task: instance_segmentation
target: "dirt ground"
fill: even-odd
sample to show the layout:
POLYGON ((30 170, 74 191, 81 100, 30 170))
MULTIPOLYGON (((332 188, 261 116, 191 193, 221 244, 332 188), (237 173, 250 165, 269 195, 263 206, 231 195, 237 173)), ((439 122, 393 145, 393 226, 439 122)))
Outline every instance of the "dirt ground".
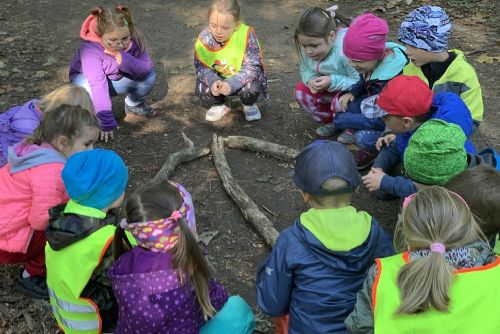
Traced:
MULTIPOLYGON (((237 100, 233 104, 233 112, 217 123, 209 123, 204 120, 204 112, 194 95, 193 45, 198 34, 206 24, 207 1, 196 0, 148 1, 131 0, 124 3, 131 8, 137 26, 147 35, 147 45, 160 76, 150 101, 160 113, 157 118, 149 120, 128 116, 121 124, 115 140, 107 145, 100 142, 97 146, 115 150, 125 159, 130 171, 130 191, 153 177, 169 154, 183 148, 182 131, 199 147, 209 145, 213 134, 250 136, 300 149, 315 139, 315 124, 299 108, 293 98, 293 87, 299 80, 298 63, 293 44, 294 21, 301 9, 315 5, 327 7, 335 3, 326 1, 270 0, 240 0, 243 20, 254 27, 264 49, 264 58, 269 81, 271 101, 269 105, 262 104, 262 121, 246 123, 237 100)), ((0 111, 45 94, 67 80, 68 64, 80 42, 78 35, 81 24, 94 2, 54 0, 3 0, 0 9, 0 111)), ((207 251, 216 271, 216 276, 232 294, 240 294, 253 306, 258 318, 257 333, 272 333, 272 328, 267 318, 260 315, 255 303, 255 274, 259 263, 269 251, 224 191, 210 156, 178 166, 172 178, 184 184, 192 194, 195 204, 199 232, 219 232, 208 246, 207 251)), ((454 23, 451 47, 464 50, 477 71, 482 86, 486 117, 474 139, 479 149, 489 145, 500 150, 500 122, 497 116, 499 77, 498 65, 499 57, 498 22, 494 7, 495 1, 442 0, 437 2, 449 9, 454 23)), ((306 207, 288 176, 292 166, 262 155, 244 151, 225 150, 235 178, 279 230, 286 229, 306 207)), ((0 333, 56 333, 48 302, 32 300, 15 292, 14 287, 20 266, 5 266, 0 269, 0 333)), ((339 1, 341 12, 353 17, 363 12, 372 11, 388 20, 393 38, 402 18, 409 10, 431 1, 393 0, 366 1, 339 1)), ((355 206, 372 214, 391 232, 396 221, 399 201, 381 202, 362 188, 354 199, 355 206)), ((123 100, 115 97, 113 107, 117 114, 123 109, 123 100)), ((101 1, 102 6, 112 6, 115 2, 101 1)))

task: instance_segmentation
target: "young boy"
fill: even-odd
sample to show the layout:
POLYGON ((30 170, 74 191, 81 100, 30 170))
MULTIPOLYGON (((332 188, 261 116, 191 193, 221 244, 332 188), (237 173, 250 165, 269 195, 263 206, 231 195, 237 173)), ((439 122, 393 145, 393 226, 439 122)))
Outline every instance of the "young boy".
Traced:
POLYGON ((95 149, 74 154, 68 160, 62 172, 62 176, 70 201, 66 204, 51 208, 49 225, 46 230, 47 243, 46 248, 47 283, 54 316, 59 326, 66 334, 77 333, 91 333, 112 332, 116 324, 118 313, 117 305, 112 291, 111 284, 105 273, 112 259, 111 245, 118 219, 110 210, 119 207, 122 203, 128 179, 128 171, 122 159, 113 151, 95 149))
POLYGON ((344 319, 353 309, 356 299, 356 293, 361 287, 366 275, 366 271, 377 257, 385 257, 394 253, 392 243, 375 219, 365 212, 356 210, 351 204, 351 198, 361 182, 353 156, 342 143, 326 141, 316 141, 305 148, 297 158, 292 179, 300 191, 304 200, 311 208, 300 216, 292 226, 281 233, 269 257, 257 274, 257 303, 264 313, 277 317, 289 314, 289 333, 345 333, 344 319))
MULTIPOLYGON (((388 173, 403 161, 403 155, 410 139, 416 130, 429 119, 440 119, 446 122, 453 123, 459 126, 467 137, 472 133, 473 125, 470 112, 459 96, 453 93, 445 92, 433 95, 431 90, 422 80, 415 76, 398 76, 390 81, 379 95, 376 101, 377 108, 372 110, 366 117, 381 117, 391 132, 382 136, 377 140, 376 147, 380 152, 376 158, 371 170, 362 180, 370 191, 382 190, 377 193, 378 197, 382 199, 394 196, 403 197, 408 195, 408 191, 413 191, 414 187, 408 180, 400 184, 396 182, 402 180, 382 175, 388 173)), ((475 149, 471 141, 466 140, 464 147, 468 153, 475 153, 475 149)))
MULTIPOLYGON (((494 168, 487 166, 478 166, 476 167, 467 169, 448 181, 445 185, 446 188, 460 195, 468 205, 475 216, 479 218, 477 221, 488 240, 495 240, 495 237, 500 231, 500 172, 494 168)), ((498 254, 500 250, 500 245, 497 239, 495 246, 495 252, 498 254)))
POLYGON ((403 70, 403 75, 416 75, 426 82, 434 93, 445 92, 451 92, 459 94, 471 112, 475 128, 478 127, 483 118, 483 104, 480 84, 474 69, 466 60, 462 51, 458 50, 448 50, 448 39, 452 26, 450 19, 445 11, 439 7, 426 5, 410 12, 405 18, 400 26, 399 39, 406 47, 406 53, 411 62, 403 70))

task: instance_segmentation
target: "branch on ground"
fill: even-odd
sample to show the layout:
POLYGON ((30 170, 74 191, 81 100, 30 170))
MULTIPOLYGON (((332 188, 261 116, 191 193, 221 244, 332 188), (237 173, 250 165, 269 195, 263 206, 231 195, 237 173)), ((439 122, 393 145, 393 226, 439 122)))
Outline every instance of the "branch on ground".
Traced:
POLYGON ((260 153, 266 154, 281 160, 288 162, 292 162, 296 158, 299 153, 299 151, 289 147, 257 139, 251 137, 241 136, 229 136, 223 139, 226 145, 231 148, 240 149, 246 149, 260 153))

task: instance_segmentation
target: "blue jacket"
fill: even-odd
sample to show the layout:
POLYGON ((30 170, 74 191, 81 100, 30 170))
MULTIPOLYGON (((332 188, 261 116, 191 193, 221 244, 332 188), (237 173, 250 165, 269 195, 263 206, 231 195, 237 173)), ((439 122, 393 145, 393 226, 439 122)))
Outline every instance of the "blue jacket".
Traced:
MULTIPOLYGON (((320 333, 347 333, 344 323, 345 319, 354 308, 357 292, 362 286, 367 270, 377 257, 385 257, 395 253, 391 241, 376 221, 367 214, 362 212, 358 212, 353 215, 355 219, 361 213, 367 217, 367 238, 358 246, 347 251, 333 251, 328 248, 309 230, 298 219, 292 226, 281 233, 267 261, 261 266, 257 275, 257 303, 264 313, 274 316, 281 316, 288 313, 290 317, 289 328, 289 333, 305 333, 309 334, 320 333)), ((335 224, 335 217, 331 218, 331 225, 335 224)), ((361 223, 353 219, 354 224, 361 223)))
MULTIPOLYGON (((434 95, 429 119, 440 119, 450 123, 454 123, 461 127, 467 137, 471 136, 473 129, 473 123, 471 114, 468 108, 458 94, 447 92, 443 92, 434 95)), ((380 168, 386 172, 398 163, 403 161, 403 154, 414 131, 405 133, 397 134, 395 142, 388 147, 384 147, 378 155, 373 166, 375 168, 380 168)), ((393 177, 386 174, 382 180, 380 189, 389 194, 399 197, 405 197, 417 191, 416 187, 411 179, 404 177, 393 177)), ((464 145, 466 152, 471 154, 475 154, 476 150, 472 142, 468 139, 464 145)))

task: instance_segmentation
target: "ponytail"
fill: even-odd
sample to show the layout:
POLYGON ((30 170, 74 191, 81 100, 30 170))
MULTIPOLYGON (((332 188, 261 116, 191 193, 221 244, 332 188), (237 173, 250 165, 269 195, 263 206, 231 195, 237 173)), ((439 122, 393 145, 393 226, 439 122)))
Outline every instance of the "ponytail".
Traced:
POLYGON ((131 34, 132 40, 137 44, 141 54, 144 52, 145 48, 144 36, 136 27, 133 21, 131 12, 128 8, 120 4, 116 8, 117 13, 123 14, 122 15, 122 19, 125 24, 129 27, 129 30, 131 34))
POLYGON ((195 237, 183 219, 178 220, 180 232, 179 240, 174 252, 173 265, 177 270, 179 281, 184 285, 184 276, 188 278, 189 282, 193 287, 204 318, 206 320, 215 314, 215 310, 210 301, 209 294, 209 280, 211 277, 209 266, 199 246, 195 237))
POLYGON ((132 249, 132 246, 126 234, 124 229, 119 225, 118 225, 115 230, 112 250, 113 248, 113 258, 115 262, 122 254, 131 249, 132 249))

